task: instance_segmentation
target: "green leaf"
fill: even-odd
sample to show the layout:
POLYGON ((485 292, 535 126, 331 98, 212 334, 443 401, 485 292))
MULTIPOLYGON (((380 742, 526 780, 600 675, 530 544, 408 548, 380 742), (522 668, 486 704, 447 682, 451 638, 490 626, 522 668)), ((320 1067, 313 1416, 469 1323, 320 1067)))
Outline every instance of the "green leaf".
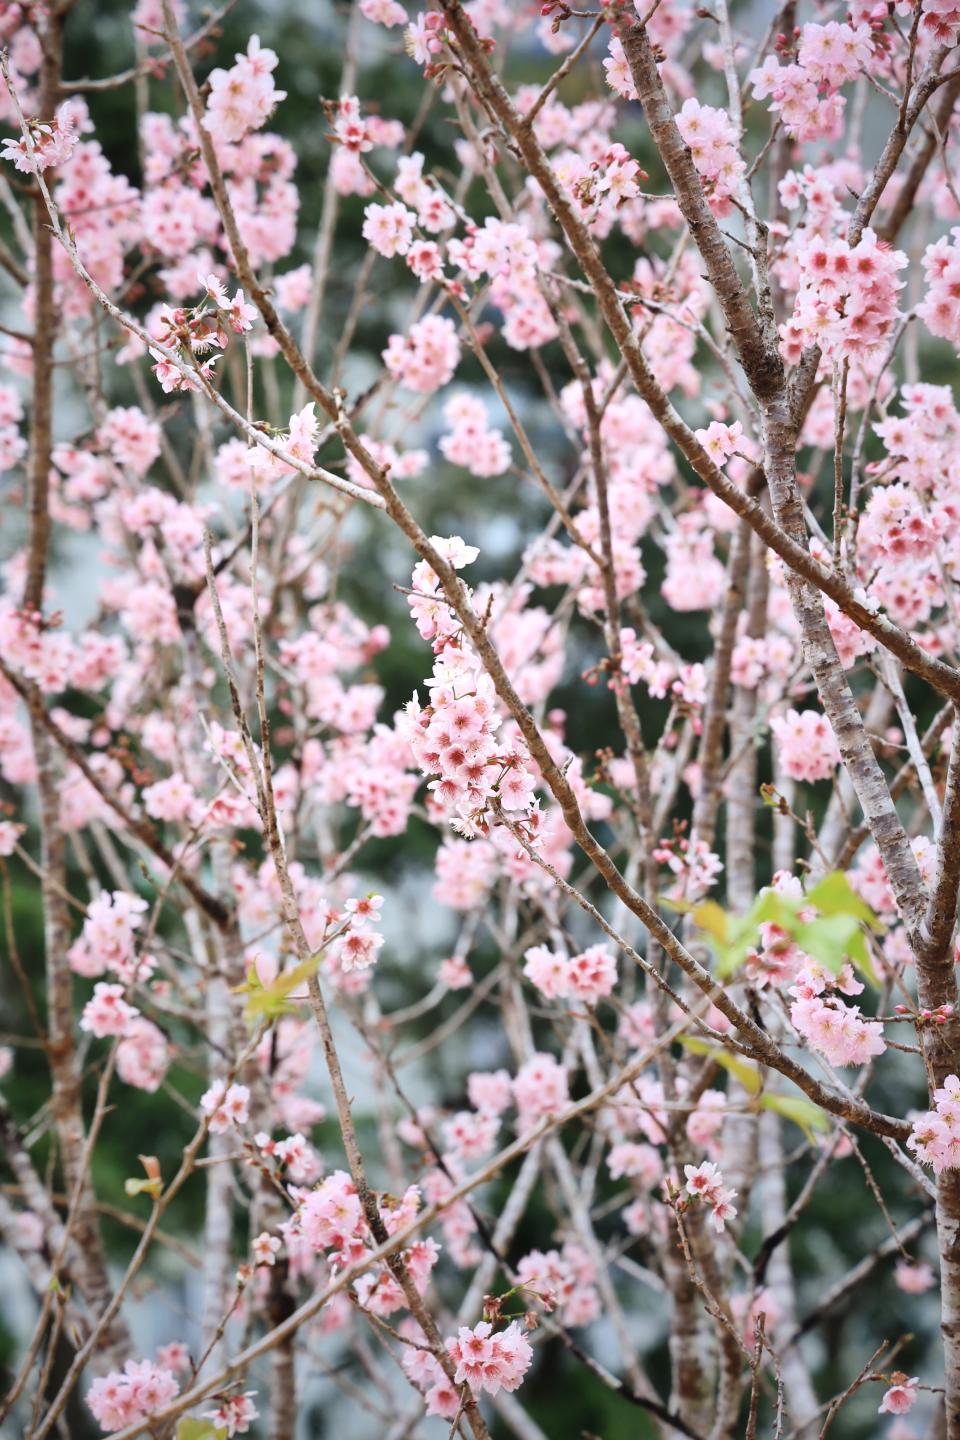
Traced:
POLYGON ((125 1195, 132 1197, 145 1193, 156 1199, 162 1193, 162 1182, 158 1180, 127 1178, 124 1183, 125 1195))
POLYGON ((721 945, 727 945, 729 932, 729 916, 716 901, 707 900, 695 906, 690 913, 693 920, 699 928, 707 933, 721 945))
POLYGON ((811 1144, 816 1142, 816 1132, 824 1132, 829 1128, 826 1116, 820 1108, 804 1096, 789 1096, 773 1093, 767 1093, 760 1098, 761 1107, 775 1112, 794 1122, 804 1133, 811 1144))
POLYGON ((769 922, 778 926, 805 951, 836 975, 848 959, 875 985, 879 984, 862 928, 864 924, 878 934, 885 928, 868 904, 853 890, 845 874, 835 871, 823 877, 810 892, 797 900, 771 889, 763 890, 745 916, 733 917, 712 899, 697 903, 663 900, 664 904, 679 913, 688 915, 707 936, 714 955, 716 975, 723 980, 736 972, 757 943, 759 927, 769 922), (799 914, 811 906, 819 912, 815 919, 800 921, 799 914))
POLYGON ((681 1036, 679 1042, 694 1053, 708 1056, 737 1080, 748 1094, 755 1098, 760 1094, 762 1087, 762 1079, 757 1065, 727 1051, 721 1047, 695 1036, 681 1036))
POLYGON ((833 973, 838 975, 848 958, 875 985, 879 982, 872 965, 864 936, 860 927, 861 922, 852 915, 836 913, 819 917, 814 920, 797 926, 793 934, 799 946, 833 973))
POLYGON ((129 1178, 124 1181, 125 1194, 132 1197, 144 1193, 149 1194, 153 1199, 158 1199, 162 1193, 163 1185, 159 1162, 155 1156, 138 1155, 146 1173, 146 1179, 129 1178))
POLYGON ((322 952, 318 952, 292 970, 279 976, 268 986, 264 987, 252 971, 246 985, 238 988, 249 996, 244 1010, 244 1016, 249 1024, 260 1018, 271 1021, 296 1010, 296 1003, 291 1003, 289 998, 298 987, 317 972, 322 952))
POLYGON ((841 872, 832 872, 822 878, 806 897, 806 903, 813 905, 824 915, 844 914, 857 918, 878 933, 883 931, 884 927, 869 905, 853 890, 846 875, 841 872))
POLYGON ((658 903, 667 909, 680 914, 691 914, 696 907, 696 903, 673 898, 661 893, 658 897, 658 903))
POLYGON ((797 902, 792 901, 772 890, 766 890, 760 894, 747 914, 734 920, 728 927, 726 944, 721 946, 714 942, 717 964, 716 969, 719 976, 724 979, 742 965, 750 949, 756 945, 760 925, 764 923, 774 923, 791 933, 796 921, 797 902))
POLYGON ((176 1440, 222 1440, 227 1433, 226 1428, 214 1426, 209 1420, 191 1417, 185 1417, 179 1421, 176 1432, 176 1440))

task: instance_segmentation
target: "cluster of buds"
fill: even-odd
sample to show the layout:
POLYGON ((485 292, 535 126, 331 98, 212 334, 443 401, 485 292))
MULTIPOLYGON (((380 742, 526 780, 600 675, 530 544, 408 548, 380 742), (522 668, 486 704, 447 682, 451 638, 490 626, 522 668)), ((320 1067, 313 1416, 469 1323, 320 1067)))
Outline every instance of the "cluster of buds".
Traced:
MULTIPOLYGON (((856 24, 867 24, 872 32, 875 51, 888 51, 892 48, 891 39, 886 30, 886 25, 890 12, 889 7, 884 0, 878 0, 868 14, 859 13, 856 20, 856 24)), ((846 18, 846 23, 852 27, 855 23, 852 14, 848 12, 846 18)))
POLYGON ((131 739, 129 735, 121 733, 115 742, 106 747, 106 754, 112 759, 117 761, 132 781, 139 786, 147 786, 154 782, 156 775, 152 770, 141 765, 131 748, 131 739))
MULTIPOLYGON (((484 1295, 482 1306, 482 1319, 491 1324, 496 1324, 511 1317, 504 1310, 506 1302, 515 1294, 527 1291, 539 1300, 545 1312, 549 1313, 555 1306, 555 1299, 549 1292, 542 1295, 528 1286, 519 1286, 503 1295, 484 1295)), ((513 1318, 519 1318, 525 1330, 531 1332, 539 1328, 540 1318, 533 1309, 528 1309, 520 1315, 513 1318)))
POLYGON ((802 34, 801 28, 796 25, 789 34, 785 32, 778 32, 774 40, 774 49, 778 55, 785 58, 791 56, 796 49, 802 34))
POLYGON ((425 24, 429 37, 426 42, 426 48, 430 54, 437 55, 442 52, 447 39, 444 29, 445 22, 443 16, 438 12, 428 12, 425 18, 425 24))
POLYGON ((623 676, 622 654, 603 656, 597 663, 581 672, 580 679, 590 686, 596 686, 603 676, 609 676, 608 685, 610 689, 625 688, 626 683, 623 676))
MULTIPOLYGON (((918 1026, 931 1024, 941 1026, 947 1024, 955 1015, 955 1005, 947 1003, 933 1009, 927 1008, 920 1009, 913 1018, 918 1026)), ((907 1006, 899 1004, 894 1007, 894 1012, 899 1016, 906 1016, 912 1013, 907 1006)))
POLYGON ((38 634, 60 628, 63 624, 63 612, 59 610, 46 617, 39 609, 25 605, 14 609, 13 614, 23 627, 29 628, 38 634))

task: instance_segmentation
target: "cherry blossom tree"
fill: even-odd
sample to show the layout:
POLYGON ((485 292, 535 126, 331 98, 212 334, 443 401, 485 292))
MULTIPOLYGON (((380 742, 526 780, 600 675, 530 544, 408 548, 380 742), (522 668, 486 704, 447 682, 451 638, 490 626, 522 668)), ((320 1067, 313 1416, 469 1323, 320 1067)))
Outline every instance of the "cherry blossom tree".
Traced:
POLYGON ((955 932, 960 868, 960 422, 952 387, 960 338, 960 208, 954 177, 960 11, 951 0, 771 4, 442 0, 425 13, 394 0, 357 0, 324 16, 336 44, 336 93, 319 95, 309 49, 260 40, 254 6, 143 0, 119 17, 133 60, 125 70, 72 74, 83 3, 24 0, 0 6, 2 165, 0 456, 6 532, 0 600, 0 874, 10 1027, 2 1049, 0 1232, 32 1297, 0 1419, 26 1436, 306 1436, 320 1379, 336 1390, 353 1435, 545 1436, 544 1390, 604 1395, 613 1432, 712 1440, 871 1434, 960 1438, 960 1071, 955 932), (839 1391, 819 1334, 888 1274, 915 1334, 870 1299, 839 1391), (197 1314, 146 1349, 142 1294, 196 1279, 197 1314), (127 105, 137 131, 129 175, 111 160, 98 119, 105 96, 127 105), (853 1265, 837 1268, 823 1205, 841 1186, 853 1265), (306 82, 314 121, 288 139, 282 117, 306 82), (404 80, 402 104, 372 81, 372 56, 404 80), (299 181, 304 156, 321 150, 319 193, 299 181), (42 914, 42 939, 20 923, 22 895, 42 914))

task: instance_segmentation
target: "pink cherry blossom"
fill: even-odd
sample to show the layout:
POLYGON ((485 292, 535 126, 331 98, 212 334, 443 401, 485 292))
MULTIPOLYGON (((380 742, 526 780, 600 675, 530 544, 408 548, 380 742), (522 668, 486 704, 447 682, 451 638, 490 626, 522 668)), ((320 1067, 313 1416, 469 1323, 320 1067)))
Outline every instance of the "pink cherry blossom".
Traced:
POLYGON ((447 1339, 446 1347, 457 1368, 454 1378, 456 1384, 467 1383, 475 1393, 486 1391, 495 1395, 501 1390, 514 1391, 519 1387, 532 1361, 532 1349, 517 1322, 513 1320, 504 1331, 493 1332, 489 1322, 481 1321, 474 1328, 461 1327, 456 1338, 447 1339))
POLYGON ((252 36, 246 54, 236 56, 236 62, 228 71, 216 67, 209 76, 210 89, 204 123, 211 134, 224 141, 240 141, 248 131, 261 128, 279 102, 285 98, 286 92, 276 89, 272 74, 278 63, 278 57, 273 51, 261 48, 258 37, 252 36))
POLYGON ((914 1405, 918 1397, 918 1377, 911 1377, 890 1386, 883 1397, 877 1412, 883 1414, 903 1414, 908 1412, 914 1405))
POLYGON ((123 985, 100 982, 95 985, 93 996, 84 1007, 80 1020, 80 1028, 91 1033, 97 1038, 124 1036, 139 1013, 138 1009, 125 1002, 123 985))
POLYGON ((223 1081, 216 1081, 201 1097, 201 1109, 208 1118, 208 1129, 215 1134, 224 1133, 234 1127, 245 1124, 249 1118, 250 1091, 247 1086, 235 1084, 228 1085, 223 1081))

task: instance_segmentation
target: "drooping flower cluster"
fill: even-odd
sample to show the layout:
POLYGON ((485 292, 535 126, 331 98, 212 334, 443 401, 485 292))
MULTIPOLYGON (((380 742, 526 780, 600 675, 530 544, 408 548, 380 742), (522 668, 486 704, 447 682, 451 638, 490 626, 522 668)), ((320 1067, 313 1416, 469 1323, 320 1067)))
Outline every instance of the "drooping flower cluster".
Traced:
POLYGON ((138 1009, 125 1002, 123 985, 100 982, 95 985, 93 996, 85 1005, 80 1020, 80 1028, 91 1033, 97 1038, 124 1036, 139 1013, 138 1009))
POLYGON ((259 1412, 253 1402, 253 1398, 256 1392, 252 1391, 241 1394, 226 1396, 211 1410, 204 1413, 204 1417, 211 1421, 217 1431, 225 1431, 228 1438, 249 1433, 251 1425, 259 1416, 259 1412))
MULTIPOLYGON (((237 290, 232 300, 228 298, 224 287, 216 275, 200 273, 197 278, 204 291, 204 297, 200 304, 191 308, 162 306, 154 321, 154 330, 161 342, 210 380, 217 355, 201 363, 199 358, 210 349, 226 350, 230 333, 241 334, 251 330, 257 315, 256 307, 247 301, 242 289, 237 290)), ((198 382, 179 365, 158 349, 150 348, 154 362, 153 370, 164 393, 198 389, 198 382)))
POLYGON ((348 1251, 351 1242, 361 1231, 364 1223, 361 1203, 351 1179, 344 1171, 336 1171, 325 1179, 319 1188, 310 1192, 302 1202, 299 1214, 300 1231, 314 1250, 332 1249, 342 1253, 348 1251))
POLYGON ((652 852, 652 858, 668 867, 675 879, 668 893, 670 899, 681 900, 698 899, 715 884, 718 876, 724 868, 719 856, 712 852, 706 842, 692 834, 662 840, 652 852))
MULTIPOLYGON (((361 1202, 350 1175, 338 1170, 327 1176, 315 1190, 298 1193, 299 1207, 293 1219, 280 1227, 288 1245, 305 1244, 312 1253, 326 1252, 326 1264, 336 1270, 363 1258, 367 1252, 369 1231, 361 1202)), ((355 1283, 362 1305, 384 1318, 407 1305, 403 1290, 387 1265, 378 1265, 367 1270, 355 1283)), ((419 1295, 426 1294, 432 1272, 440 1257, 440 1245, 430 1237, 414 1239, 401 1253, 405 1267, 419 1295)), ((380 1220, 389 1234, 395 1234, 415 1218, 421 1202, 421 1189, 416 1185, 408 1187, 399 1201, 379 1205, 380 1220)))
POLYGON ((528 1129, 543 1119, 558 1113, 569 1102, 569 1078, 566 1068, 551 1054, 544 1052, 532 1055, 519 1069, 513 1083, 514 1098, 518 1109, 521 1128, 528 1129))
POLYGON ((552 1249, 547 1252, 535 1250, 522 1257, 516 1267, 518 1282, 527 1296, 534 1296, 548 1313, 555 1311, 564 1326, 588 1325, 600 1315, 600 1298, 595 1283, 597 1276, 596 1267, 584 1247, 569 1240, 560 1250, 552 1249))
POLYGON ((247 1086, 234 1083, 228 1085, 223 1080, 215 1082, 201 1097, 201 1108, 208 1121, 208 1130, 214 1134, 222 1134, 233 1128, 245 1124, 249 1118, 250 1091, 247 1086))
MULTIPOLYGON (((538 278, 540 270, 548 268, 558 254, 553 240, 537 241, 525 226, 517 221, 505 221, 489 216, 481 227, 468 225, 464 239, 452 238, 447 245, 448 258, 471 282, 487 275, 491 281, 489 299, 504 315, 502 333, 505 343, 513 349, 523 351, 546 344, 558 334, 557 325, 539 287, 538 278)), ((580 178, 581 168, 578 164, 576 178, 580 178)))
MULTIPOLYGON (((536 780, 525 744, 519 737, 504 738, 493 685, 480 664, 454 641, 456 619, 443 596, 440 580, 427 561, 420 561, 413 571, 413 590, 407 600, 422 638, 432 640, 437 656, 430 685, 430 703, 422 709, 416 698, 408 704, 404 728, 417 763, 425 774, 437 776, 427 787, 437 813, 450 816, 455 827, 466 835, 478 834, 491 808, 500 807, 511 814, 528 815, 534 805, 536 780)), ((446 561, 457 569, 472 562, 479 552, 456 537, 446 540, 433 536, 432 542, 446 561)))
POLYGON ((95 978, 112 969, 126 984, 137 978, 144 978, 152 972, 152 962, 146 957, 136 957, 136 932, 148 907, 145 899, 127 892, 117 891, 111 892, 103 891, 88 904, 82 932, 68 952, 68 959, 72 969, 79 975, 95 978))
POLYGON ((150 1020, 142 1016, 137 1016, 126 1025, 116 1052, 116 1072, 122 1082, 153 1094, 158 1089, 166 1076, 171 1060, 170 1047, 162 1030, 150 1020))
POLYGON ((407 254, 413 241, 416 216, 401 203, 393 203, 388 205, 372 204, 366 207, 362 232, 364 237, 377 252, 386 258, 407 254))
POLYGON ((715 464, 722 467, 738 447, 741 441, 743 430, 741 422, 736 421, 729 425, 718 421, 712 421, 709 426, 695 431, 696 437, 715 464))

